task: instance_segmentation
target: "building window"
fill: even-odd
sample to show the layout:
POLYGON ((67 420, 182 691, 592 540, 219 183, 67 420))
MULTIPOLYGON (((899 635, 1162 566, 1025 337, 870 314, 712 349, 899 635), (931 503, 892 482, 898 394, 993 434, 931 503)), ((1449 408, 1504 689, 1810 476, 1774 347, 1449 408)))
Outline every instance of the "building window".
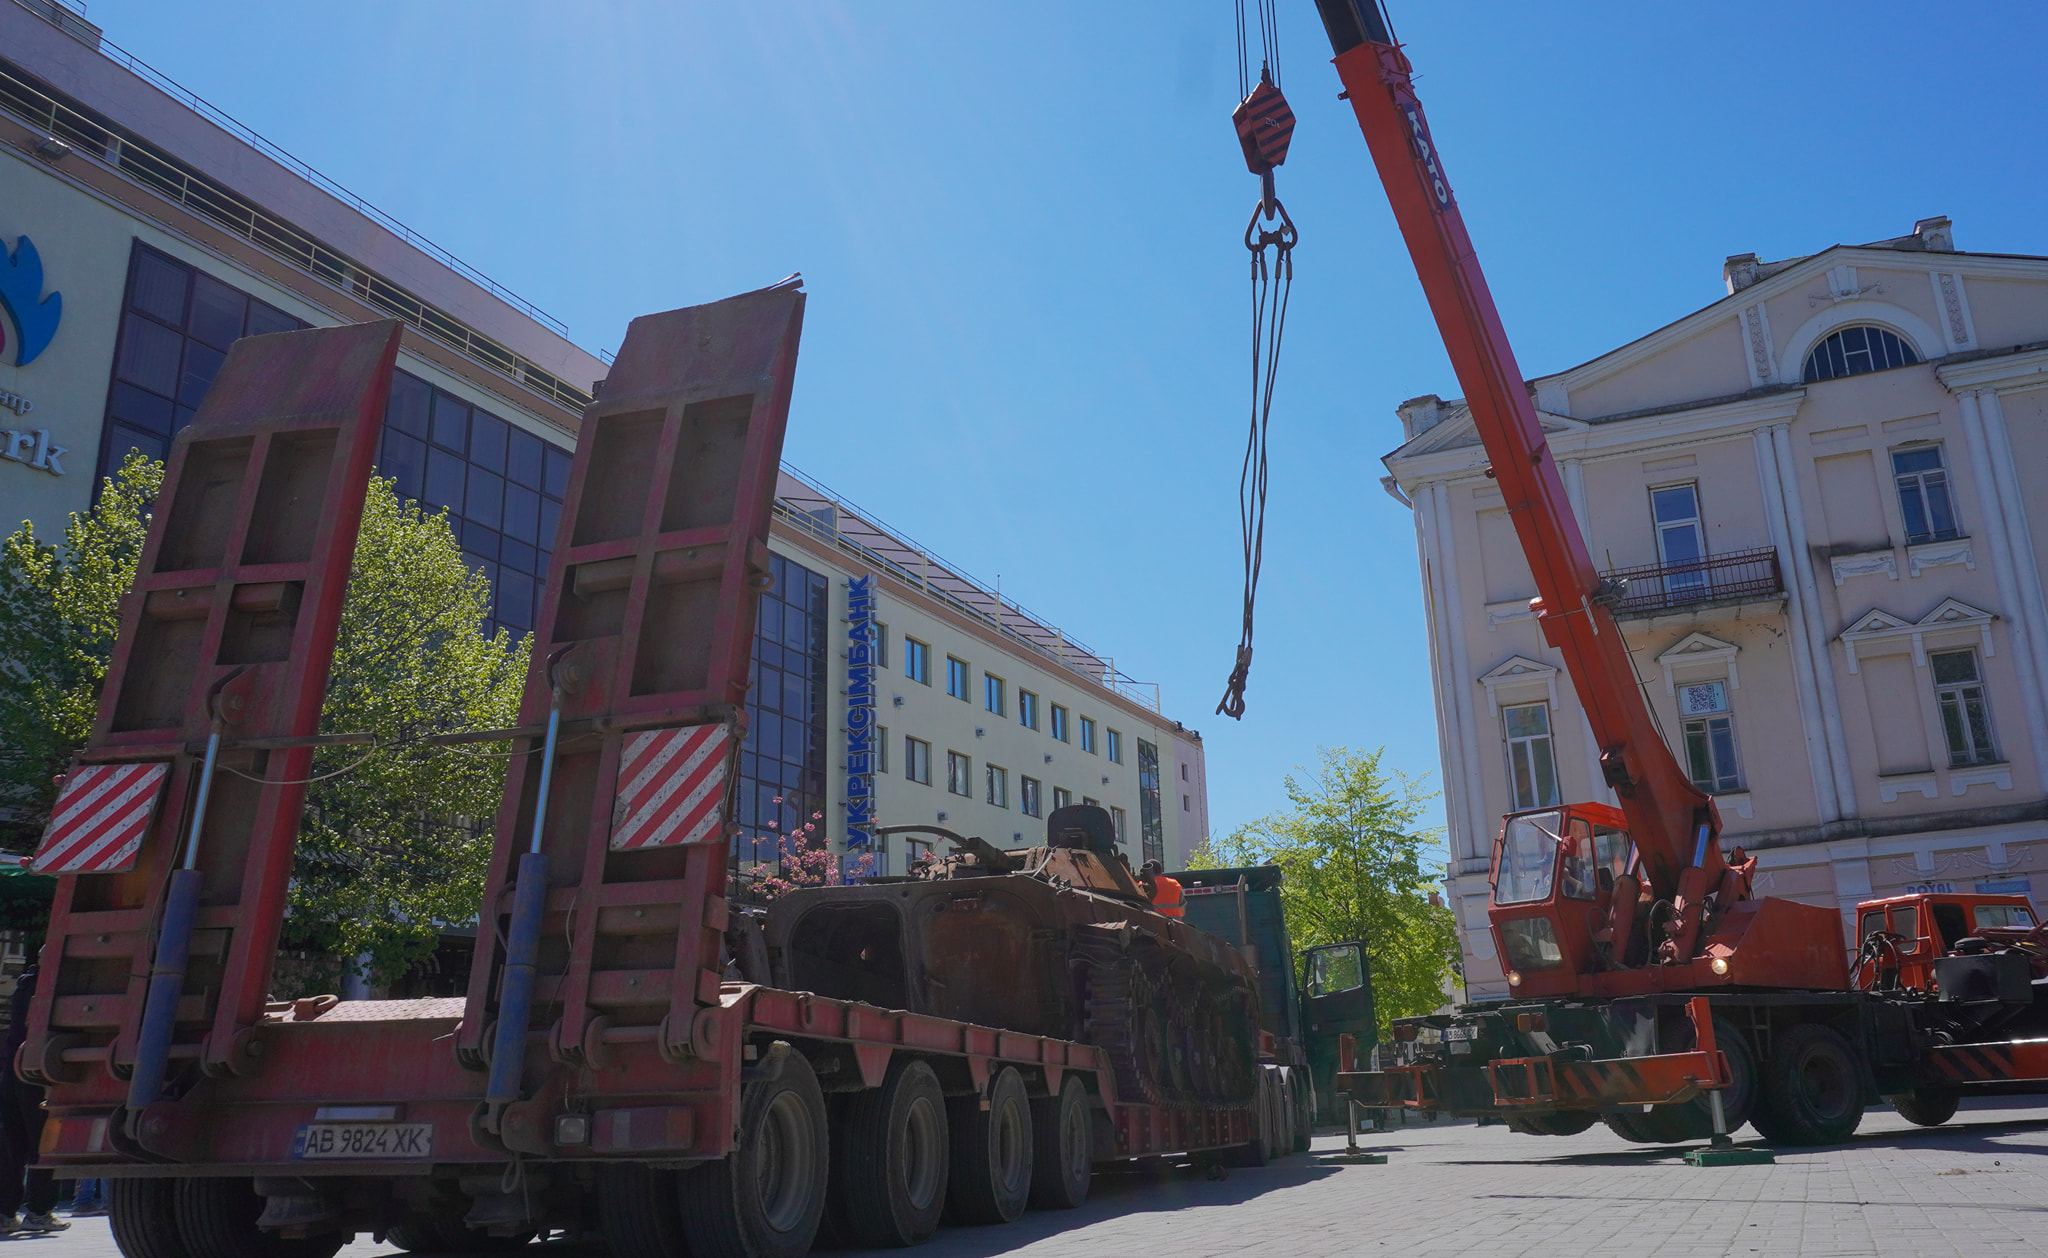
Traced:
POLYGON ((1082 803, 1087 806, 1096 807, 1100 807, 1100 801, 1092 797, 1084 797, 1082 803))
POLYGON ((930 685, 929 660, 929 646, 918 640, 906 636, 903 640, 903 652, 905 676, 909 679, 925 685, 930 685))
POLYGON ((1071 792, 1064 788, 1056 787, 1053 790, 1053 806, 1055 811, 1070 806, 1072 802, 1071 792))
POLYGON ((879 777, 889 772, 888 750, 889 746, 889 732, 887 727, 876 726, 876 735, 873 741, 875 760, 875 776, 879 777))
POLYGON ((1122 743, 1122 737, 1119 731, 1109 728, 1106 732, 1107 757, 1112 763, 1123 764, 1122 743))
POLYGON ((904 753, 905 775, 908 780, 929 786, 931 782, 931 747, 928 742, 906 735, 904 753))
POLYGON ((1951 767, 1996 763, 2000 758, 1994 745, 1978 660, 1974 648, 1928 653, 1951 767))
POLYGON ((131 250, 130 270, 93 486, 117 472, 129 449, 138 449, 158 462, 167 460, 171 438, 191 420, 224 361, 230 345, 242 336, 301 329, 310 325, 202 271, 136 241, 131 250))
POLYGON ((1035 693, 1020 688, 1018 695, 1019 719, 1023 726, 1035 730, 1039 729, 1038 697, 1035 693))
POLYGON ((1020 808, 1024 814, 1033 817, 1042 817, 1041 783, 1036 779, 1027 776, 1020 779, 1020 808))
POLYGON ((1079 719, 1080 741, 1080 746, 1083 751, 1093 754, 1096 750, 1096 724, 1093 719, 1084 716, 1079 719))
POLYGON ((971 670, 967 663, 956 658, 948 656, 947 661, 947 694, 966 702, 969 698, 971 670))
POLYGON ((1803 382, 1810 383, 1914 364, 1920 361, 1910 346, 1894 332, 1872 326, 1858 326, 1840 330, 1823 339, 1808 355, 1803 369, 1803 382))
POLYGON ((950 793, 971 798, 971 758, 956 752, 949 751, 947 757, 947 788, 950 793))
POLYGON ((905 835, 905 855, 907 868, 931 857, 934 844, 931 839, 905 835))
MULTIPOLYGON (((378 474, 394 479, 401 497, 418 500, 427 510, 445 509, 470 565, 484 572, 493 586, 494 622, 518 633, 538 626, 537 606, 542 595, 570 472, 571 454, 415 376, 394 372, 378 466, 378 474)), ((800 608, 810 616, 808 576, 802 594, 789 604, 764 596, 757 640, 778 645, 786 644, 771 603, 800 608)), ((794 622, 803 650, 809 650, 810 622, 794 622)))
POLYGON ((1060 705, 1052 704, 1050 710, 1051 715, 1050 730, 1051 736, 1062 742, 1068 741, 1068 711, 1060 705))
POLYGON ((1115 840, 1120 845, 1126 843, 1126 813, 1123 808, 1112 806, 1109 811, 1111 815, 1115 840))
POLYGON ((1890 453, 1908 544, 1955 538, 1959 536, 1947 482, 1942 446, 1936 443, 1896 449, 1890 453))
POLYGON ((884 669, 889 668, 889 640, 888 627, 885 623, 873 622, 872 648, 873 662, 876 667, 884 669))
POLYGON ((825 843, 824 813, 827 807, 827 626, 831 620, 828 578, 779 555, 771 555, 772 586, 758 596, 752 685, 748 693, 748 731, 741 749, 735 819, 741 828, 733 846, 734 866, 742 872, 781 861, 785 840, 816 846, 825 843))
MULTIPOLYGON (((1156 745, 1140 738, 1137 743, 1140 812, 1142 845, 1141 860, 1164 860, 1163 824, 1159 751, 1156 745)), ((1188 800, 1184 795, 1184 810, 1188 800)))
POLYGON ((1690 777, 1695 785, 1710 793, 1730 792, 1742 789, 1732 721, 1726 698, 1726 683, 1721 680, 1677 687, 1686 761, 1690 777))
POLYGON ((988 764, 985 768, 986 802, 991 805, 1003 808, 1009 808, 1007 769, 988 764))
POLYGON ((1655 488, 1650 491, 1659 557, 1664 566, 1663 581, 1667 597, 1676 600, 1700 597, 1708 591, 1708 577, 1701 562, 1705 557, 1704 534, 1699 510, 1696 484, 1687 484, 1655 488))
POLYGON ((986 710, 990 713, 999 716, 1005 716, 1007 711, 1005 679, 992 675, 984 675, 984 701, 986 710))
POLYGON ((1554 805, 1559 802, 1547 702, 1505 707, 1502 711, 1507 746, 1512 807, 1515 811, 1554 805))
POLYGON ((1188 766, 1184 763, 1179 766, 1180 777, 1182 781, 1189 781, 1189 775, 1188 766))
POLYGON ((1191 797, 1184 793, 1182 797, 1183 807, 1183 811, 1187 812, 1191 811, 1191 797))

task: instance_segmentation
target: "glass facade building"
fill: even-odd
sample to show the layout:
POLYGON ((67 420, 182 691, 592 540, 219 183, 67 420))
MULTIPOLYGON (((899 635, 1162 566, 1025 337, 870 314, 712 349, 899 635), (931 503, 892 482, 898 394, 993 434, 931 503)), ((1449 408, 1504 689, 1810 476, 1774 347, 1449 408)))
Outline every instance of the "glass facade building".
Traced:
POLYGON ((806 846, 824 842, 829 834, 827 788, 827 630, 831 619, 828 577, 779 555, 772 556, 773 586, 760 595, 750 697, 748 734, 741 751, 736 820, 740 828, 733 851, 736 871, 780 859, 779 845, 785 837, 803 833, 806 846))

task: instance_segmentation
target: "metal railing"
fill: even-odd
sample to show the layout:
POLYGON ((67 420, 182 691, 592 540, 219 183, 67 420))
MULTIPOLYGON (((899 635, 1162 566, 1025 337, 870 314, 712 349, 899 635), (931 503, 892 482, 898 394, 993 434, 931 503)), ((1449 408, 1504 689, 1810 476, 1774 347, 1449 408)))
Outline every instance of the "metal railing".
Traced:
POLYGON ((1653 564, 1613 570, 1602 576, 1627 583, 1623 597, 1613 610, 1617 617, 1641 616, 1704 604, 1723 603, 1782 594, 1784 588, 1776 549, 1767 547, 1676 563, 1653 564))
MULTIPOLYGON (((28 76, 0 62, 0 109, 102 162, 124 176, 188 208, 322 282, 341 289, 562 406, 577 412, 590 403, 589 394, 285 221, 275 217, 151 143, 56 97, 28 76)), ((478 277, 457 265, 471 279, 478 277)))
POLYGON ((785 524, 901 580, 962 615, 991 628, 1027 652, 1163 717, 1159 685, 1137 681, 1117 669, 1112 658, 1098 654, 992 587, 982 583, 785 463, 782 471, 807 492, 779 494, 774 504, 776 517, 785 524))

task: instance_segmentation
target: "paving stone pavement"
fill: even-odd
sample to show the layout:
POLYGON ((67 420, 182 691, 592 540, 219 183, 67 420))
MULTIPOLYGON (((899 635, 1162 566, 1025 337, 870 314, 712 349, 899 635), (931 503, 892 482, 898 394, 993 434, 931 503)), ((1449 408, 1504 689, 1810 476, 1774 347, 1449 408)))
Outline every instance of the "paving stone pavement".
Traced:
MULTIPOLYGON (((1190 1170, 1098 1177, 1090 1203, 1075 1212, 1032 1213, 1011 1227, 944 1229, 919 1258, 1070 1258, 1376 1255, 1429 1258, 1452 1255, 1653 1258, 2004 1258, 2048 1254, 2048 1105, 1976 1101, 1940 1130, 1914 1128, 1887 1109, 1873 1110, 1850 1145, 1781 1152, 1775 1165, 1704 1169, 1685 1166, 1674 1151, 1627 1144, 1598 1127, 1576 1138, 1540 1138, 1462 1124, 1402 1128, 1360 1138, 1365 1147, 1390 1154, 1384 1166, 1332 1165, 1314 1159, 1342 1149, 1342 1137, 1318 1138, 1315 1151, 1213 1182, 1190 1170)), ((60 1237, 12 1242, 3 1258, 118 1258, 103 1220, 82 1220, 60 1237)), ((550 1245, 532 1252, 536 1258, 600 1258, 601 1248, 550 1245)), ((364 1240, 343 1249, 341 1258, 382 1258, 400 1251, 364 1240)))

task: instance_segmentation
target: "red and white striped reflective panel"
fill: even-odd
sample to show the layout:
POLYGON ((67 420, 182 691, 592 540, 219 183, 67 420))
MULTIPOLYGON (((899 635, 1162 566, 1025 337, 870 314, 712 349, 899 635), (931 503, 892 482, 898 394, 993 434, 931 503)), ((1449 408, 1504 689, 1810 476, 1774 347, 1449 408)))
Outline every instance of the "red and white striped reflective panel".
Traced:
POLYGON ((609 847, 613 850, 630 850, 710 841, 721 839, 730 732, 722 723, 634 732, 624 739, 609 847))
POLYGON ((116 872, 130 867, 150 826, 169 771, 168 763, 88 764, 73 771, 64 783, 30 869, 39 873, 116 872))

